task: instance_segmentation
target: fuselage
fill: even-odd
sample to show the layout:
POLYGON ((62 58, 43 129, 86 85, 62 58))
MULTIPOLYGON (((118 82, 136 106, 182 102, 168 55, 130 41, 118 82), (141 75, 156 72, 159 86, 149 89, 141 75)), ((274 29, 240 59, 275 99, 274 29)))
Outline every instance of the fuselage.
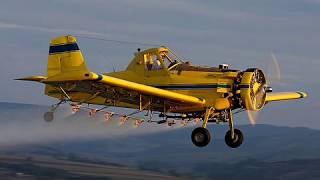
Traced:
MULTIPOLYGON (((117 72, 108 73, 104 73, 104 75, 113 77, 137 83, 155 87, 188 95, 202 99, 206 102, 205 106, 176 107, 170 112, 186 113, 191 112, 204 111, 206 107, 215 106, 217 99, 221 98, 231 100, 228 96, 230 94, 235 94, 234 83, 236 81, 240 71, 226 68, 195 66, 188 62, 184 62, 175 57, 168 48, 161 47, 159 48, 153 48, 134 53, 134 57, 128 66, 126 70, 117 72)), ((84 91, 89 89, 81 86, 81 84, 74 84, 70 83, 70 89, 78 90, 78 92, 69 92, 72 99, 72 101, 85 103, 121 107, 138 109, 139 107, 136 102, 122 101, 107 100, 108 98, 97 96, 91 99, 92 93, 84 91)), ((60 99, 62 98, 60 90, 56 90, 56 87, 48 85, 46 87, 46 94, 49 96, 60 99)), ((68 84, 63 87, 69 89, 68 84)))

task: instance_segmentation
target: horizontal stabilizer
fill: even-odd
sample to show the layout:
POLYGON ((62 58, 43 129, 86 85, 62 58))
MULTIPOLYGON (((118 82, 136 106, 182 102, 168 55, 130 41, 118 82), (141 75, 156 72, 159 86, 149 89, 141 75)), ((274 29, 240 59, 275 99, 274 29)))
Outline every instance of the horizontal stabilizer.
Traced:
POLYGON ((26 77, 15 79, 16 80, 29 81, 40 82, 46 79, 46 77, 42 76, 28 76, 30 77, 26 77))

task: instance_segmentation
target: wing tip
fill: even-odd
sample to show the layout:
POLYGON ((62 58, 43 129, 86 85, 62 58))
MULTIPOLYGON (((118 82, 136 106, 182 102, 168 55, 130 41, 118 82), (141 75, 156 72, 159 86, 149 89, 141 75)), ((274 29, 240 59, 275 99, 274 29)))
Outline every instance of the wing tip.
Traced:
POLYGON ((304 98, 308 97, 308 94, 305 92, 297 91, 296 93, 300 95, 300 98, 304 98))

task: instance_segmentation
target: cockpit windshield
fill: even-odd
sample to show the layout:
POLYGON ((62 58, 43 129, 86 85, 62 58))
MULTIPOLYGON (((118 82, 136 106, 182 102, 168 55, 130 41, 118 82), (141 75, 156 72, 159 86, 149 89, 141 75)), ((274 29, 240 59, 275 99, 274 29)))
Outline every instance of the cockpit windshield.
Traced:
POLYGON ((169 69, 174 66, 174 65, 182 62, 172 51, 168 50, 169 51, 164 51, 160 52, 160 56, 165 66, 169 69))

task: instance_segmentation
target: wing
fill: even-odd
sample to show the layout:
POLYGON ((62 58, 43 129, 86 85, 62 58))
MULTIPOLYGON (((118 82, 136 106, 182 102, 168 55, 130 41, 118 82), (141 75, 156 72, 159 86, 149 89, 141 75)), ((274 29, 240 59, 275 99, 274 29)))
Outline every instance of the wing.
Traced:
POLYGON ((195 97, 178 93, 146 85, 137 83, 108 76, 97 74, 98 77, 96 79, 97 81, 107 85, 118 87, 125 89, 134 91, 138 92, 142 94, 159 97, 184 103, 187 103, 197 105, 204 105, 205 101, 205 100, 195 97))
POLYGON ((298 92, 283 92, 267 93, 266 100, 266 102, 277 101, 288 100, 299 99, 304 98, 308 96, 307 93, 303 92, 296 91, 298 92))
MULTIPOLYGON (((206 102, 204 99, 171 91, 158 88, 151 86, 125 80, 105 75, 98 74, 90 72, 87 78, 80 79, 78 78, 70 78, 66 81, 64 77, 55 76, 57 77, 50 77, 39 82, 49 85, 48 91, 46 91, 48 96, 59 97, 61 94, 61 88, 62 86, 66 93, 73 97, 78 96, 84 99, 75 100, 96 104, 91 101, 85 100, 88 96, 78 94, 85 93, 89 95, 99 94, 91 97, 96 98, 104 98, 103 103, 98 104, 107 104, 112 105, 116 103, 123 103, 133 105, 138 108, 142 104, 152 103, 152 110, 163 110, 164 106, 169 111, 174 112, 178 112, 178 110, 187 110, 194 107, 203 108, 206 102)), ((124 107, 132 107, 123 105, 118 105, 124 107)))

